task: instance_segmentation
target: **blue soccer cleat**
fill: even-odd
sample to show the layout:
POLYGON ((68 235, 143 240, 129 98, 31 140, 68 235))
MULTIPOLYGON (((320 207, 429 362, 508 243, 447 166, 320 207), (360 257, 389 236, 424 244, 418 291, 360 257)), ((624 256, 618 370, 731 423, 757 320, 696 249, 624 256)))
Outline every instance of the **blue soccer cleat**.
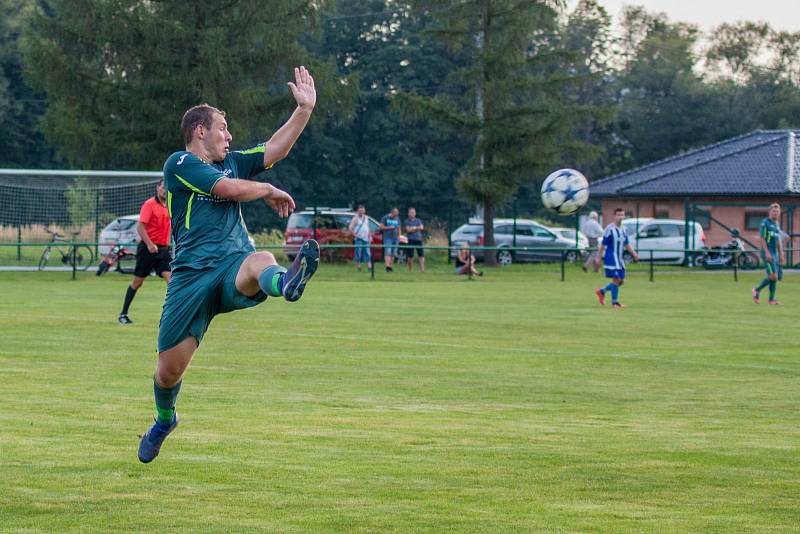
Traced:
POLYGON ((316 240, 311 239, 304 242, 290 267, 284 275, 284 280, 283 295, 286 300, 292 302, 297 301, 302 295, 305 287, 307 283, 314 274, 319 264, 320 250, 319 245, 316 240))
POLYGON ((156 420, 153 426, 142 436, 139 447, 138 456, 139 460, 143 463, 148 463, 157 457, 164 440, 178 425, 178 417, 176 412, 171 422, 169 425, 165 425, 156 420))

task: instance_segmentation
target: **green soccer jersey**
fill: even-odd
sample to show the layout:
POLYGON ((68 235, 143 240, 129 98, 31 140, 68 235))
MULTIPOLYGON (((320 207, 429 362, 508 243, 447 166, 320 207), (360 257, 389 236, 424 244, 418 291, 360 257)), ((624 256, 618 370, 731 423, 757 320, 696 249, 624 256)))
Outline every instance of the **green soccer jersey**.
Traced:
POLYGON ((766 217, 762 222, 760 228, 760 235, 766 243, 770 254, 774 255, 777 254, 778 246, 781 232, 777 223, 766 217))
POLYGON ((167 195, 167 204, 172 223, 172 235, 175 245, 175 257, 171 265, 173 271, 185 268, 200 269, 214 266, 230 254, 255 251, 249 241, 247 229, 243 220, 239 203, 213 195, 212 190, 221 178, 251 178, 264 170, 264 144, 246 150, 229 152, 222 162, 208 163, 189 151, 179 151, 172 154, 165 163, 163 171, 167 195))

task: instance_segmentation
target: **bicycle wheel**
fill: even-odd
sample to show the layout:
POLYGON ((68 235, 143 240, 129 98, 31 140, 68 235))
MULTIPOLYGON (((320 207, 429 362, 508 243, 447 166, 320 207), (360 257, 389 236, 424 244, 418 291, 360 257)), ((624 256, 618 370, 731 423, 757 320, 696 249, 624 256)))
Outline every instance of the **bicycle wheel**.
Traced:
POLYGON ((48 261, 50 256, 51 251, 51 247, 47 246, 44 250, 42 254, 38 263, 38 270, 43 270, 47 264, 48 261))
POLYGON ((93 250, 87 246, 78 246, 73 248, 73 254, 75 254, 75 269, 84 271, 88 269, 89 265, 93 262, 94 258, 93 250))

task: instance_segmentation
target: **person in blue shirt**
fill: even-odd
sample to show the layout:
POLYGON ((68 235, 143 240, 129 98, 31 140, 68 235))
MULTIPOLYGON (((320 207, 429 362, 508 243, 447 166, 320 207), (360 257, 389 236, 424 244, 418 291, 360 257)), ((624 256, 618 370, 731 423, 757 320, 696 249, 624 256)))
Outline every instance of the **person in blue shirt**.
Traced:
POLYGON ((781 277, 781 266, 783 255, 783 241, 779 224, 781 212, 781 206, 777 203, 772 203, 767 217, 763 220, 760 227, 760 240, 761 257, 764 262, 767 275, 760 285, 752 289, 752 297, 755 304, 760 304, 760 291, 765 287, 769 286, 769 305, 780 305, 781 303, 775 299, 777 286, 777 282, 781 277))
POLYGON ((394 258, 396 257, 400 231, 400 221, 398 208, 393 207, 390 212, 382 217, 380 221, 380 228, 383 233, 384 259, 386 272, 393 272, 393 268, 394 258))
POLYGON ((616 308, 625 307, 619 300, 619 290, 625 279, 625 271, 624 252, 627 251, 634 261, 638 261, 638 256, 630 244, 627 232, 621 223, 625 217, 625 209, 617 208, 614 212, 614 222, 607 226, 604 232, 602 241, 599 247, 596 263, 599 266, 602 257, 605 271, 605 277, 612 279, 605 287, 597 289, 596 293, 601 305, 605 304, 606 293, 610 293, 612 298, 612 306, 616 308))

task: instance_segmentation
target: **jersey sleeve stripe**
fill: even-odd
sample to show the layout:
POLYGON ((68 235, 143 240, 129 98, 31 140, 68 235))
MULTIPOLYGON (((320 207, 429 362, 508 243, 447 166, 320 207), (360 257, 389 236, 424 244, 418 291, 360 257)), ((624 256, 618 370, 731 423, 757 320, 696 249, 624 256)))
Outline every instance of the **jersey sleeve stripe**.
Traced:
MULTIPOLYGON (((175 174, 175 176, 182 184, 195 193, 202 194, 202 195, 211 196, 211 194, 201 190, 190 183, 179 175, 175 174)), ((219 180, 225 176, 220 176, 214 183, 211 188, 213 191, 213 188, 219 180)))

